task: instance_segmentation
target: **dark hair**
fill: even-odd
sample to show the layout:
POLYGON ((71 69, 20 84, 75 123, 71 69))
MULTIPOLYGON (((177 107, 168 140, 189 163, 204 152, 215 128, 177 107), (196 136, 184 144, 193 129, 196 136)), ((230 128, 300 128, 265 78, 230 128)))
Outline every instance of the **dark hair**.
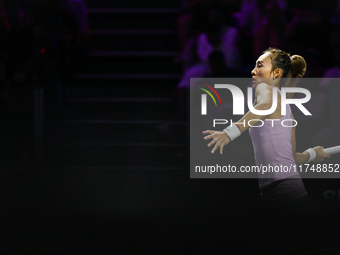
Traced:
POLYGON ((289 78, 284 86, 289 87, 295 87, 298 82, 298 79, 291 80, 293 79, 291 78, 302 78, 304 75, 306 71, 307 65, 305 60, 302 56, 298 55, 289 56, 291 55, 289 54, 276 48, 269 48, 262 53, 270 53, 271 62, 273 67, 272 70, 273 71, 277 68, 281 69, 282 71, 282 78, 289 78))

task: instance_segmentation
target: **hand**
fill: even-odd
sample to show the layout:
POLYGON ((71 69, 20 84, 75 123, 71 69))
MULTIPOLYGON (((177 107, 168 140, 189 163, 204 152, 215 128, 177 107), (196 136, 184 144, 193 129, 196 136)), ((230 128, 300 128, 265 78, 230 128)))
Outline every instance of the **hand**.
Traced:
POLYGON ((208 148, 209 147, 214 144, 216 144, 215 145, 211 152, 213 154, 220 146, 220 154, 224 153, 223 152, 223 147, 229 143, 230 142, 230 138, 227 136, 225 132, 221 131, 220 131, 209 130, 201 132, 204 134, 210 134, 204 137, 205 140, 210 139, 214 139, 208 144, 208 148))
POLYGON ((313 162, 317 162, 316 163, 324 161, 325 158, 330 158, 331 156, 327 153, 323 151, 324 148, 320 146, 319 146, 312 148, 314 149, 316 153, 316 157, 313 161, 313 162))

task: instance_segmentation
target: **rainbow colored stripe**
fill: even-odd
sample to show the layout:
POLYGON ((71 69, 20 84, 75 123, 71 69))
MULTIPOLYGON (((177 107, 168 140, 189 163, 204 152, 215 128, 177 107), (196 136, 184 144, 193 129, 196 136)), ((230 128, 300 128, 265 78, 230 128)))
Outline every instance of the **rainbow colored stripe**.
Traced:
MULTIPOLYGON (((222 102, 220 97, 216 90, 214 88, 207 84, 200 82, 195 82, 206 86, 210 89, 210 90, 214 92, 214 93, 217 97, 218 98, 221 105, 222 107, 222 102)), ((213 95, 207 90, 203 88, 198 87, 198 89, 200 89, 206 92, 213 100, 215 104, 216 107, 217 105, 217 104, 215 99, 213 95)))

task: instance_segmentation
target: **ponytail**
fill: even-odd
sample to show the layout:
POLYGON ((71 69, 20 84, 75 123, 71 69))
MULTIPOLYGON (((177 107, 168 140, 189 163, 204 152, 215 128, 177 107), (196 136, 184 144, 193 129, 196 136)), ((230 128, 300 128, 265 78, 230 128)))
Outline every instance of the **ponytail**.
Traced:
POLYGON ((290 57, 291 61, 291 67, 290 74, 290 78, 302 78, 305 74, 307 66, 305 59, 301 56, 299 55, 294 55, 290 57))
MULTIPOLYGON (((307 66, 307 64, 305 60, 302 56, 298 55, 294 55, 290 57, 291 62, 291 66, 290 71, 287 76, 288 76, 288 79, 285 85, 285 87, 296 87, 296 86, 300 80, 299 78, 302 78, 305 74, 307 66)), ((294 93, 288 93, 288 98, 292 98, 294 95, 294 93)))

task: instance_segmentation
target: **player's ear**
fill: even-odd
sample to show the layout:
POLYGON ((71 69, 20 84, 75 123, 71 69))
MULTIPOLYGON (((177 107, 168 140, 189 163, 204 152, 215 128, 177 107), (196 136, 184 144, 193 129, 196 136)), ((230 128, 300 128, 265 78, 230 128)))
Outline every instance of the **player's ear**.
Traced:
POLYGON ((274 76, 277 77, 281 77, 282 73, 282 70, 280 68, 276 68, 274 71, 274 76))

